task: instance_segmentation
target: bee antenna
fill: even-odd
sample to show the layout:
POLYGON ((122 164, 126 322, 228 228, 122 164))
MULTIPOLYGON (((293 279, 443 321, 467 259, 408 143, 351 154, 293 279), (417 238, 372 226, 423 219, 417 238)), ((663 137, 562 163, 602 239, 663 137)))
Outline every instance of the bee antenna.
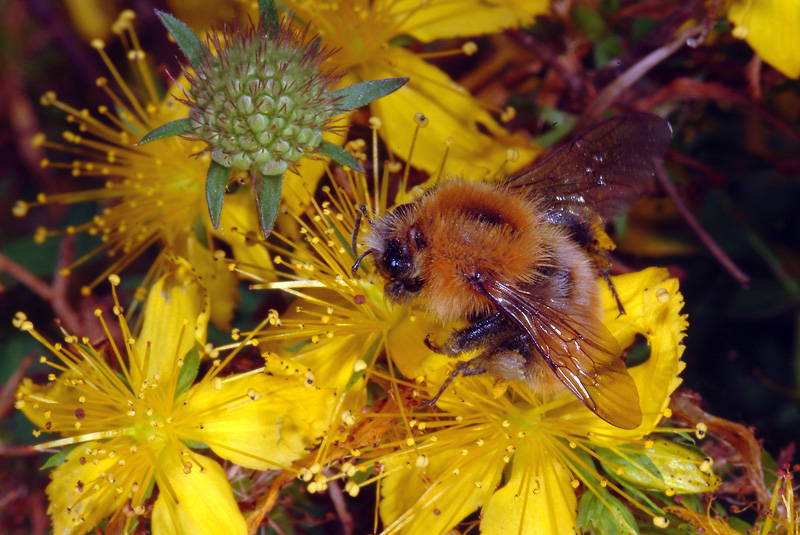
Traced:
POLYGON ((362 253, 356 260, 351 269, 351 273, 353 278, 357 278, 356 273, 361 262, 367 255, 375 253, 375 249, 368 249, 362 253))

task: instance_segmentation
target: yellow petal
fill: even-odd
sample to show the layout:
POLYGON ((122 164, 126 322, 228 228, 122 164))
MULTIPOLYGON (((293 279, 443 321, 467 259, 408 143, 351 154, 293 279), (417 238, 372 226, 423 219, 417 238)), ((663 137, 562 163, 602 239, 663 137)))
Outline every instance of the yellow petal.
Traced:
POLYGON ((322 387, 334 388, 340 391, 347 385, 354 373, 354 366, 357 360, 364 360, 368 349, 374 344, 377 337, 381 333, 365 333, 361 335, 351 335, 335 336, 330 339, 324 339, 317 344, 308 344, 297 354, 297 360, 312 370, 315 376, 315 384, 322 387))
POLYGON ((382 481, 381 488, 380 514, 388 533, 400 532, 410 534, 423 533, 433 535, 445 533, 468 515, 486 503, 499 482, 505 464, 502 459, 505 450, 484 452, 473 448, 472 455, 463 456, 454 451, 431 456, 425 467, 419 467, 416 462, 417 455, 412 453, 390 458, 385 468, 389 475, 382 481))
POLYGON ((206 31, 214 21, 221 21, 215 26, 219 26, 224 22, 234 22, 242 10, 243 2, 239 0, 168 0, 169 10, 174 16, 197 31, 206 31))
POLYGON ((571 486, 569 472, 538 442, 517 450, 515 454, 509 481, 493 495, 487 506, 482 510, 481 535, 499 535, 523 533, 527 535, 549 535, 575 533, 577 528, 575 522, 577 507, 575 492, 571 486))
POLYGON ((247 192, 239 192, 235 194, 225 196, 218 229, 214 231, 214 235, 230 245, 236 262, 242 271, 246 272, 252 269, 271 270, 272 262, 268 250, 260 244, 258 240, 261 236, 254 197, 247 192))
POLYGON ((113 20, 119 10, 119 0, 65 0, 64 4, 71 21, 73 25, 84 40, 89 41, 96 38, 103 39, 109 35, 112 27, 113 20))
POLYGON ((444 171, 448 174, 456 174, 477 177, 488 177, 499 171, 503 174, 509 175, 527 166, 541 150, 537 146, 520 135, 511 135, 495 121, 476 99, 450 79, 447 74, 408 51, 397 47, 390 47, 384 54, 385 63, 375 62, 363 67, 357 75, 363 80, 403 76, 410 76, 410 81, 398 91, 371 104, 372 113, 382 120, 381 133, 387 141, 388 147, 402 158, 407 159, 415 127, 414 116, 421 112, 428 120, 428 125, 420 131, 412 158, 412 165, 430 172, 436 172, 442 163, 447 141, 452 138, 444 171), (509 149, 517 150, 517 161, 507 163, 509 149), (481 128, 489 132, 491 136, 482 133, 481 128))
POLYGON ((330 424, 331 414, 336 398, 332 389, 323 389, 308 385, 306 376, 282 377, 268 376, 262 372, 243 375, 234 375, 218 381, 203 381, 186 393, 187 411, 181 418, 195 418, 204 427, 190 432, 190 438, 207 443, 219 456, 245 467, 261 470, 286 467, 309 451, 324 434, 330 424))
POLYGON ((771 65, 789 77, 796 79, 800 76, 800 3, 795 0, 731 0, 728 15, 729 20, 736 26, 731 33, 736 37, 745 39, 758 55, 771 65))
POLYGON ((160 493, 153 510, 152 523, 153 535, 215 535, 219 534, 234 535, 247 535, 247 528, 243 516, 239 509, 224 471, 217 462, 207 457, 194 453, 191 458, 204 466, 202 471, 196 466, 192 466, 187 474, 177 450, 172 447, 166 447, 158 459, 162 474, 158 481, 160 493), (167 491, 168 486, 173 492, 167 491))
POLYGON ((167 380, 177 368, 176 362, 186 354, 188 350, 198 344, 205 345, 208 319, 210 315, 207 291, 200 281, 198 274, 184 259, 173 258, 171 269, 151 286, 143 312, 144 316, 143 326, 135 344, 135 349, 140 360, 139 365, 143 365, 148 345, 150 353, 148 369, 144 371, 144 377, 140 377, 137 366, 130 366, 134 384, 140 384, 142 379, 152 379, 157 373, 162 381, 167 380))
MULTIPOLYGON (((52 482, 45 488, 50 502, 48 513, 52 516, 53 528, 53 535, 80 535, 89 531, 103 520, 121 509, 128 499, 127 494, 116 492, 114 486, 108 483, 106 477, 121 468, 118 463, 119 457, 89 455, 86 451, 95 451, 100 446, 95 441, 78 446, 67 455, 65 462, 53 470, 51 474, 52 482)), ((124 447, 130 448, 132 441, 124 447)))
POLYGON ((448 0, 433 0, 421 3, 417 0, 402 0, 391 3, 390 12, 403 16, 403 22, 397 33, 406 33, 424 42, 442 38, 463 37, 498 32, 508 28, 514 28, 530 24, 535 15, 549 13, 549 4, 548 0, 486 2, 481 0, 470 0, 455 2, 448 0))
MULTIPOLYGON (((77 376, 72 372, 68 371, 59 375, 55 380, 43 385, 36 384, 29 378, 24 378, 17 391, 17 398, 21 399, 24 395, 27 398, 15 405, 32 423, 41 429, 45 429, 47 422, 51 420, 45 413, 59 406, 78 407, 81 391, 65 384, 77 376), (29 396, 34 396, 39 399, 51 400, 56 403, 41 403, 29 396)), ((71 434, 79 434, 78 430, 71 434)), ((70 433, 61 433, 68 436, 70 433)))
POLYGON ((175 252, 187 260, 192 265, 202 278, 202 282, 208 291, 210 301, 214 304, 210 308, 210 321, 219 329, 224 331, 230 329, 230 323, 233 318, 235 308, 240 299, 238 288, 239 279, 233 272, 228 269, 228 264, 214 258, 213 252, 199 242, 194 233, 189 233, 184 243, 176 244, 175 252))
POLYGON ((438 335, 444 330, 442 324, 431 319, 422 313, 416 313, 412 322, 408 315, 387 333, 387 350, 392 360, 396 364, 398 369, 405 377, 412 378, 434 374, 456 361, 444 355, 434 353, 425 346, 424 341, 428 334, 433 333, 432 339, 436 340, 438 335))
POLYGON ((670 278, 667 270, 660 268, 649 268, 639 272, 613 277, 612 280, 627 313, 619 316, 616 304, 606 284, 601 282, 603 304, 606 310, 606 325, 622 347, 629 347, 637 334, 645 336, 650 346, 650 354, 647 361, 628 370, 637 385, 643 417, 641 426, 632 430, 621 430, 599 420, 587 430, 598 436, 613 436, 621 440, 636 439, 651 432, 661 419, 673 392, 681 382, 679 374, 685 366, 681 359, 684 349, 682 342, 688 322, 682 312, 683 298, 679 291, 677 279, 670 278))
POLYGON ((657 230, 650 225, 632 224, 627 227, 623 238, 619 245, 619 251, 628 254, 639 256, 647 256, 657 258, 672 256, 686 255, 697 251, 697 247, 683 239, 670 237, 661 230, 657 230))

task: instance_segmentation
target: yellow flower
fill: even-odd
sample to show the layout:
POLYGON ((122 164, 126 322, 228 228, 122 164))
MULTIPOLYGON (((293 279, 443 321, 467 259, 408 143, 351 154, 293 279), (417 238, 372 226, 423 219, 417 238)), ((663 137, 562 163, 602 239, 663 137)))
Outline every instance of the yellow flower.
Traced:
POLYGON ((727 17, 735 26, 732 32, 735 37, 745 40, 762 59, 790 78, 797 79, 800 75, 800 3, 795 0, 729 0, 727 3, 728 9, 727 17))
MULTIPOLYGON (((284 357, 299 362, 313 370, 316 384, 342 389, 356 379, 374 372, 370 365, 384 351, 395 332, 413 329, 423 334, 396 348, 403 354, 410 352, 431 355, 422 340, 431 327, 430 323, 407 307, 394 305, 383 296, 382 281, 374 275, 354 278, 351 269, 355 260, 350 243, 354 226, 357 206, 363 203, 386 207, 388 182, 382 182, 375 199, 368 197, 365 175, 351 172, 349 188, 322 188, 328 199, 320 204, 313 201, 308 222, 295 215, 303 243, 297 243, 278 232, 264 246, 272 255, 272 263, 279 267, 277 282, 267 282, 271 272, 256 264, 235 263, 235 267, 240 276, 263 281, 251 288, 280 290, 296 298, 290 310, 283 314, 273 311, 268 328, 255 339, 284 357), (346 189, 355 194, 355 202, 348 197, 346 189)), ((242 237, 243 241, 253 240, 251 235, 242 237)))
MULTIPOLYGON (((330 391, 309 386, 305 379, 264 373, 264 369, 223 377, 221 373, 236 351, 220 361, 213 350, 210 368, 194 386, 208 319, 208 299, 196 275, 184 260, 176 260, 172 270, 156 281, 145 305, 143 329, 136 338, 129 328, 114 290, 114 311, 125 345, 115 343, 101 312, 97 312, 109 342, 95 346, 74 336, 66 336, 66 343, 49 343, 20 312, 14 323, 48 347, 54 356, 41 359, 61 374, 51 374, 49 384, 41 386, 25 381, 17 393, 17 405, 43 432, 60 433, 62 437, 35 446, 41 450, 67 446, 47 488, 54 535, 84 534, 108 516, 107 532, 126 531, 147 511, 147 501, 155 484, 159 492, 152 514, 152 531, 156 534, 247 533, 245 522, 236 503, 223 467, 214 459, 195 450, 207 448, 221 458, 254 469, 292 469, 289 465, 304 454, 325 430, 334 398, 330 391)), ((110 277, 114 286, 120 282, 115 275, 110 277)))
MULTIPOLYGON (((240 276, 261 282, 250 287, 254 289, 281 290, 294 300, 287 312, 270 311, 265 330, 251 333, 259 348, 268 350, 268 366, 307 375, 316 385, 342 393, 334 410, 333 425, 318 449, 301 463, 307 467, 314 465, 337 469, 341 466, 330 464, 342 451, 338 446, 352 429, 356 416, 367 403, 367 382, 397 377, 402 362, 427 356, 437 357, 423 343, 426 333, 439 331, 444 328, 410 307, 393 305, 383 295, 383 283, 375 274, 354 278, 351 269, 355 260, 350 243, 357 205, 368 204, 378 213, 384 211, 387 204, 388 180, 376 185, 375 198, 369 196, 365 175, 351 172, 348 187, 322 188, 328 199, 320 204, 314 201, 306 219, 294 214, 302 241, 296 241, 275 230, 266 244, 252 234, 238 236, 242 242, 255 243, 254 247, 267 247, 277 271, 265 270, 263 265, 235 262, 235 268, 240 276), (278 276, 278 281, 270 282, 272 275, 278 276), (375 365, 385 353, 386 359, 375 365)), ((328 476, 318 470, 300 475, 312 492, 325 491, 328 476)), ((347 491, 357 492, 358 486, 351 485, 347 491)))
POLYGON ((311 0, 291 0, 284 4, 323 37, 327 46, 340 50, 329 60, 347 75, 343 83, 402 76, 411 81, 395 93, 371 104, 372 114, 383 118, 381 133, 391 151, 405 158, 410 152, 415 114, 422 113, 428 120, 428 127, 420 135, 415 147, 413 159, 417 167, 433 173, 440 165, 442 150, 449 137, 453 138, 448 157, 448 171, 479 176, 492 175, 500 169, 509 174, 526 166, 540 150, 520 135, 511 135, 495 121, 482 104, 442 71, 408 50, 394 44, 397 39, 410 35, 423 42, 450 37, 461 37, 499 31, 531 22, 536 15, 548 12, 548 2, 494 2, 433 0, 428 2, 410 0, 394 1, 340 0, 333 2, 319 2, 311 0), (516 151, 517 159, 509 158, 508 149, 516 151))
MULTIPOLYGON (((605 325, 622 347, 631 347, 639 336, 649 343, 648 359, 629 370, 638 389, 643 419, 638 429, 621 430, 600 419, 568 392, 548 397, 535 396, 517 384, 501 383, 502 389, 488 376, 457 378, 433 409, 419 410, 423 399, 433 397, 452 368, 452 360, 427 350, 423 342, 427 333, 436 333, 446 328, 416 309, 388 301, 382 291, 383 280, 362 264, 363 278, 353 278, 351 268, 355 258, 350 245, 357 205, 366 204, 371 213, 381 214, 389 202, 387 181, 377 181, 371 196, 364 175, 350 174, 348 183, 332 191, 324 189, 329 198, 310 213, 308 223, 298 220, 305 243, 298 244, 274 234, 282 245, 268 245, 280 272, 278 281, 253 286, 281 290, 296 298, 289 312, 271 312, 270 327, 256 339, 280 355, 283 362, 307 365, 319 385, 348 390, 336 412, 340 431, 328 434, 313 458, 301 462, 342 470, 334 477, 349 478, 344 490, 357 495, 361 486, 380 478, 380 512, 388 533, 444 533, 481 506, 484 533, 563 533, 577 527, 575 484, 604 503, 613 501, 606 487, 636 503, 629 486, 672 493, 705 491, 717 485, 704 457, 642 437, 659 430, 657 425, 667 411, 670 395, 680 383, 682 341, 687 320, 680 313, 683 302, 675 281, 663 270, 653 269, 613 279, 627 313, 621 317, 606 282, 598 282, 603 301, 605 325), (619 479, 618 470, 634 472, 645 482, 620 479, 610 483, 594 462, 619 479), (364 402, 367 382, 386 394, 384 401, 364 402)), ((327 482, 317 471, 302 476, 311 492, 324 489, 327 482)), ((238 270, 257 280, 257 266, 236 265, 238 270)), ((652 517, 664 512, 637 505, 652 517)), ((620 510, 609 507, 625 523, 632 524, 620 510)), ((396 198, 408 199, 402 187, 396 198)))
MULTIPOLYGON (((214 302, 211 319, 215 325, 226 329, 238 300, 237 279, 219 259, 223 252, 214 247, 214 238, 229 240, 230 228, 223 225, 216 231, 211 224, 205 199, 205 183, 209 160, 207 155, 199 155, 205 144, 174 137, 142 145, 136 145, 143 135, 164 123, 188 115, 188 109, 179 102, 186 81, 182 76, 163 99, 158 94, 152 72, 132 25, 134 14, 125 10, 113 28, 129 49, 127 55, 130 69, 136 74, 137 86, 129 86, 104 51, 103 41, 92 42, 106 64, 112 81, 102 77, 96 82, 114 103, 116 111, 102 105, 95 116, 87 110, 78 110, 58 100, 51 91, 42 98, 43 105, 53 106, 64 112, 75 130, 63 133, 64 142, 48 141, 43 135, 37 136, 35 143, 73 157, 71 162, 42 161, 42 166, 67 170, 73 176, 75 191, 51 195, 40 194, 35 202, 18 201, 13 213, 23 217, 31 207, 46 204, 73 204, 95 201, 103 204, 101 211, 90 221, 66 229, 66 233, 86 232, 101 239, 97 248, 74 262, 67 271, 102 252, 114 258, 107 268, 81 291, 86 294, 111 273, 118 273, 153 245, 187 259, 201 274, 214 302), (90 181, 97 181, 97 186, 82 190, 90 181)), ((313 190, 300 176, 289 174, 287 178, 286 199, 290 205, 302 207, 313 190)), ((232 201, 239 195, 231 195, 223 213, 244 232, 248 223, 258 227, 254 219, 232 214, 234 210, 252 213, 254 205, 249 195, 250 204, 232 201)), ((269 264, 269 256, 241 246, 232 246, 234 257, 243 254, 251 260, 269 264)), ((158 277, 167 256, 160 254, 143 285, 158 277)), ((34 237, 38 242, 65 231, 51 231, 41 228, 34 237)))
MULTIPOLYGON (((683 303, 675 281, 662 269, 648 269, 641 272, 612 278, 628 314, 620 316, 606 284, 600 281, 605 311, 604 322, 622 347, 629 347, 637 335, 647 338, 650 354, 645 362, 629 369, 638 389, 644 421, 636 430, 617 429, 593 414, 568 391, 550 396, 535 396, 515 382, 498 391, 496 380, 487 376, 459 377, 436 404, 442 412, 401 407, 392 417, 405 423, 393 438, 384 437, 383 445, 358 448, 361 467, 380 466, 380 513, 385 525, 384 533, 445 533, 479 508, 481 534, 525 533, 532 534, 580 533, 593 518, 579 520, 576 489, 581 489, 583 498, 603 504, 618 533, 637 533, 633 518, 615 495, 657 519, 664 511, 640 502, 628 488, 632 481, 619 477, 627 471, 650 474, 667 494, 708 491, 718 485, 708 460, 679 446, 669 447, 649 437, 666 411, 670 396, 680 382, 677 376, 684 364, 680 361, 686 318, 679 313, 683 303)), ((438 391, 436 380, 426 393, 429 398, 438 391)), ((646 488, 653 481, 633 485, 646 488)), ((380 418, 371 412, 364 417, 380 418)))

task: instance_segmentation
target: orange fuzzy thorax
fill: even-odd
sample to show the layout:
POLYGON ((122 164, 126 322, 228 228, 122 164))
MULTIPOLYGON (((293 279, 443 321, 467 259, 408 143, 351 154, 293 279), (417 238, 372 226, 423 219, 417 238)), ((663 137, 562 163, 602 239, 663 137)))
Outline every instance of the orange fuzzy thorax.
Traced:
POLYGON ((553 248, 568 239, 560 228, 546 221, 542 209, 535 200, 501 185, 461 181, 454 181, 443 184, 418 201, 416 220, 429 245, 420 257, 420 275, 426 282, 424 300, 427 310, 444 321, 474 316, 491 310, 490 302, 468 280, 477 273, 490 276, 504 283, 534 282, 537 276, 537 268, 549 264, 553 248))

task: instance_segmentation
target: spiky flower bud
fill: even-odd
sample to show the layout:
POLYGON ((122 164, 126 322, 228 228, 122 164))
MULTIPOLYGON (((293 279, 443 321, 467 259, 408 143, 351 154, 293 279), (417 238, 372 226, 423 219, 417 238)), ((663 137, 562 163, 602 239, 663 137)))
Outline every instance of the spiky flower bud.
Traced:
POLYGON ((316 41, 306 39, 306 32, 293 30, 288 22, 264 28, 263 18, 258 27, 252 24, 246 29, 225 30, 221 38, 218 34, 210 38, 211 52, 206 51, 194 67, 195 75, 190 77, 191 135, 207 143, 212 159, 223 167, 256 172, 266 176, 282 175, 295 161, 318 148, 331 119, 344 111, 337 103, 341 99, 328 90, 340 77, 331 71, 320 72, 321 65, 329 55, 316 41))

